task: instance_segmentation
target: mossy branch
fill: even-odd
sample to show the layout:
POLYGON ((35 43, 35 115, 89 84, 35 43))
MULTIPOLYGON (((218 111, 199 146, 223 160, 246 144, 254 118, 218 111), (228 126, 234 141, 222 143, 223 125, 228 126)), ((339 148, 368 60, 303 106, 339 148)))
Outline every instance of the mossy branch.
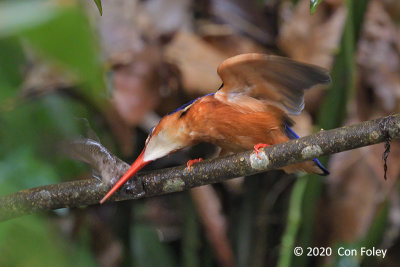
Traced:
MULTIPOLYGON (((259 153, 261 160, 257 157, 253 150, 211 160, 206 160, 191 167, 190 173, 185 166, 175 167, 138 174, 134 179, 112 197, 109 201, 116 201, 155 196, 189 189, 198 186, 215 183, 240 176, 246 176, 282 167, 290 164, 308 160, 321 156, 340 152, 374 144, 400 137, 400 114, 394 115, 358 124, 320 132, 309 136, 265 148, 263 152, 259 153)), ((110 184, 102 183, 95 179, 87 179, 39 187, 20 191, 0 198, 0 221, 28 214, 68 207, 79 207, 97 204, 110 188, 110 184)))

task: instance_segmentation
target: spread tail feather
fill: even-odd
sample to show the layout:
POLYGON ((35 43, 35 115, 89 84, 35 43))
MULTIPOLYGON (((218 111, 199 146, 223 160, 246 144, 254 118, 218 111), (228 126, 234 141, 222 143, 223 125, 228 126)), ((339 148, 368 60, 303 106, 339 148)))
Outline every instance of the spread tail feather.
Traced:
MULTIPOLYGON (((298 168, 303 170, 309 173, 315 173, 320 175, 323 176, 329 175, 330 173, 320 162, 316 157, 313 161, 297 164, 295 164, 298 168)), ((297 139, 300 137, 289 127, 288 123, 285 122, 285 132, 287 136, 291 139, 297 139)), ((287 168, 287 172, 285 168, 284 169, 287 173, 291 173, 294 171, 290 170, 293 168, 287 168)), ((290 167, 295 165, 291 165, 287 167, 290 167)))

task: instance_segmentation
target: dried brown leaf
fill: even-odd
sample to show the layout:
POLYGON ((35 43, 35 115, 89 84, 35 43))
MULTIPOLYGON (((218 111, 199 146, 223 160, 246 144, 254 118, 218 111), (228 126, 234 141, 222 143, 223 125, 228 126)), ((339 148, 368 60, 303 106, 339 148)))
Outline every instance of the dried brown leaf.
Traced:
POLYGON ((96 24, 100 33, 102 47, 107 61, 111 66, 121 64, 128 64, 132 62, 136 54, 143 50, 146 43, 141 37, 141 30, 139 27, 138 22, 139 6, 138 1, 126 0, 116 0, 112 1, 102 1, 104 13, 103 17, 95 16, 93 17, 97 18, 96 24))
POLYGON ((221 82, 216 70, 220 63, 228 57, 223 54, 194 34, 186 31, 180 31, 175 36, 171 43, 167 45, 164 55, 167 62, 177 65, 181 72, 182 78, 182 84, 187 93, 196 95, 200 95, 213 92, 220 86, 221 82))
POLYGON ((266 49, 253 40, 245 36, 236 34, 230 26, 226 25, 222 25, 210 23, 203 23, 199 30, 202 37, 207 43, 211 45, 222 53, 228 57, 231 57, 239 54, 250 53, 267 53, 266 49))
POLYGON ((216 17, 220 21, 231 26, 236 32, 245 34, 260 43, 271 45, 275 43, 276 28, 276 16, 274 16, 276 10, 274 5, 268 6, 272 10, 267 10, 268 8, 255 1, 229 0, 210 0, 210 7, 212 15, 216 17), (266 15, 267 11, 271 11, 270 14, 266 15))
POLYGON ((135 61, 127 65, 118 66, 114 69, 113 82, 114 87, 113 98, 113 103, 116 109, 129 126, 133 126, 137 125, 148 111, 153 110, 159 102, 159 88, 161 83, 158 69, 160 65, 160 60, 156 48, 149 47, 147 50, 136 56, 135 61))
POLYGON ((327 198, 329 205, 328 213, 331 236, 331 242, 353 242, 358 240, 364 236, 368 230, 378 209, 395 185, 400 174, 400 166, 396 163, 400 158, 400 142, 392 142, 392 151, 388 160, 388 181, 383 180, 383 163, 381 158, 384 148, 382 144, 362 148, 334 155, 330 163, 330 169, 334 170, 327 180, 330 186, 327 198))
POLYGON ((141 14, 145 13, 147 16, 147 24, 146 31, 152 31, 155 37, 171 34, 179 30, 185 29, 188 30, 192 28, 192 16, 190 8, 191 2, 190 0, 148 0, 142 2, 142 9, 141 14))
POLYGON ((399 45, 400 27, 396 27, 389 15, 385 10, 381 1, 371 1, 367 11, 360 41, 358 46, 357 61, 360 72, 360 79, 361 85, 356 95, 361 99, 358 102, 358 111, 361 118, 369 119, 372 116, 396 112, 400 112, 400 54, 399 45))
POLYGON ((292 15, 285 15, 291 12, 284 10, 282 12, 282 18, 283 22, 281 26, 278 41, 279 47, 292 58, 301 61, 315 64, 329 69, 332 65, 335 52, 338 49, 341 38, 346 17, 346 8, 342 5, 332 8, 328 7, 324 2, 320 5, 318 11, 311 16, 309 10, 309 0, 301 0, 297 5, 292 15))

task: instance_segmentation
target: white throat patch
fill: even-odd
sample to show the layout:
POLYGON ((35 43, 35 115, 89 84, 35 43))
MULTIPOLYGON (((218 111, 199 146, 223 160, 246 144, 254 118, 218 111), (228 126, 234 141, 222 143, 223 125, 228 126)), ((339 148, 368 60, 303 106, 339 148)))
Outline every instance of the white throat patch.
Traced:
POLYGON ((164 131, 160 131, 157 135, 153 136, 149 141, 146 147, 143 160, 146 161, 152 161, 165 156, 169 154, 170 152, 175 151, 181 148, 182 148, 182 144, 170 138, 168 138, 164 131))

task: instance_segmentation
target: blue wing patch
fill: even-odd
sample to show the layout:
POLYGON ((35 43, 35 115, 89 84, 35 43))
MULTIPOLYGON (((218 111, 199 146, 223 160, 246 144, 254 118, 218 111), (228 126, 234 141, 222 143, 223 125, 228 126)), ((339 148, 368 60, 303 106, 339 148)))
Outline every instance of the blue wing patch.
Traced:
POLYGON ((176 112, 180 110, 184 109, 190 105, 192 104, 199 99, 210 95, 214 95, 216 93, 211 93, 206 95, 205 95, 197 98, 181 106, 175 110, 169 113, 168 115, 174 114, 176 112))
MULTIPOLYGON (((285 132, 287 136, 291 139, 298 139, 299 137, 289 126, 285 121, 285 132)), ((323 176, 329 175, 330 173, 320 162, 318 159, 313 159, 313 160, 316 164, 323 172, 323 176)))

